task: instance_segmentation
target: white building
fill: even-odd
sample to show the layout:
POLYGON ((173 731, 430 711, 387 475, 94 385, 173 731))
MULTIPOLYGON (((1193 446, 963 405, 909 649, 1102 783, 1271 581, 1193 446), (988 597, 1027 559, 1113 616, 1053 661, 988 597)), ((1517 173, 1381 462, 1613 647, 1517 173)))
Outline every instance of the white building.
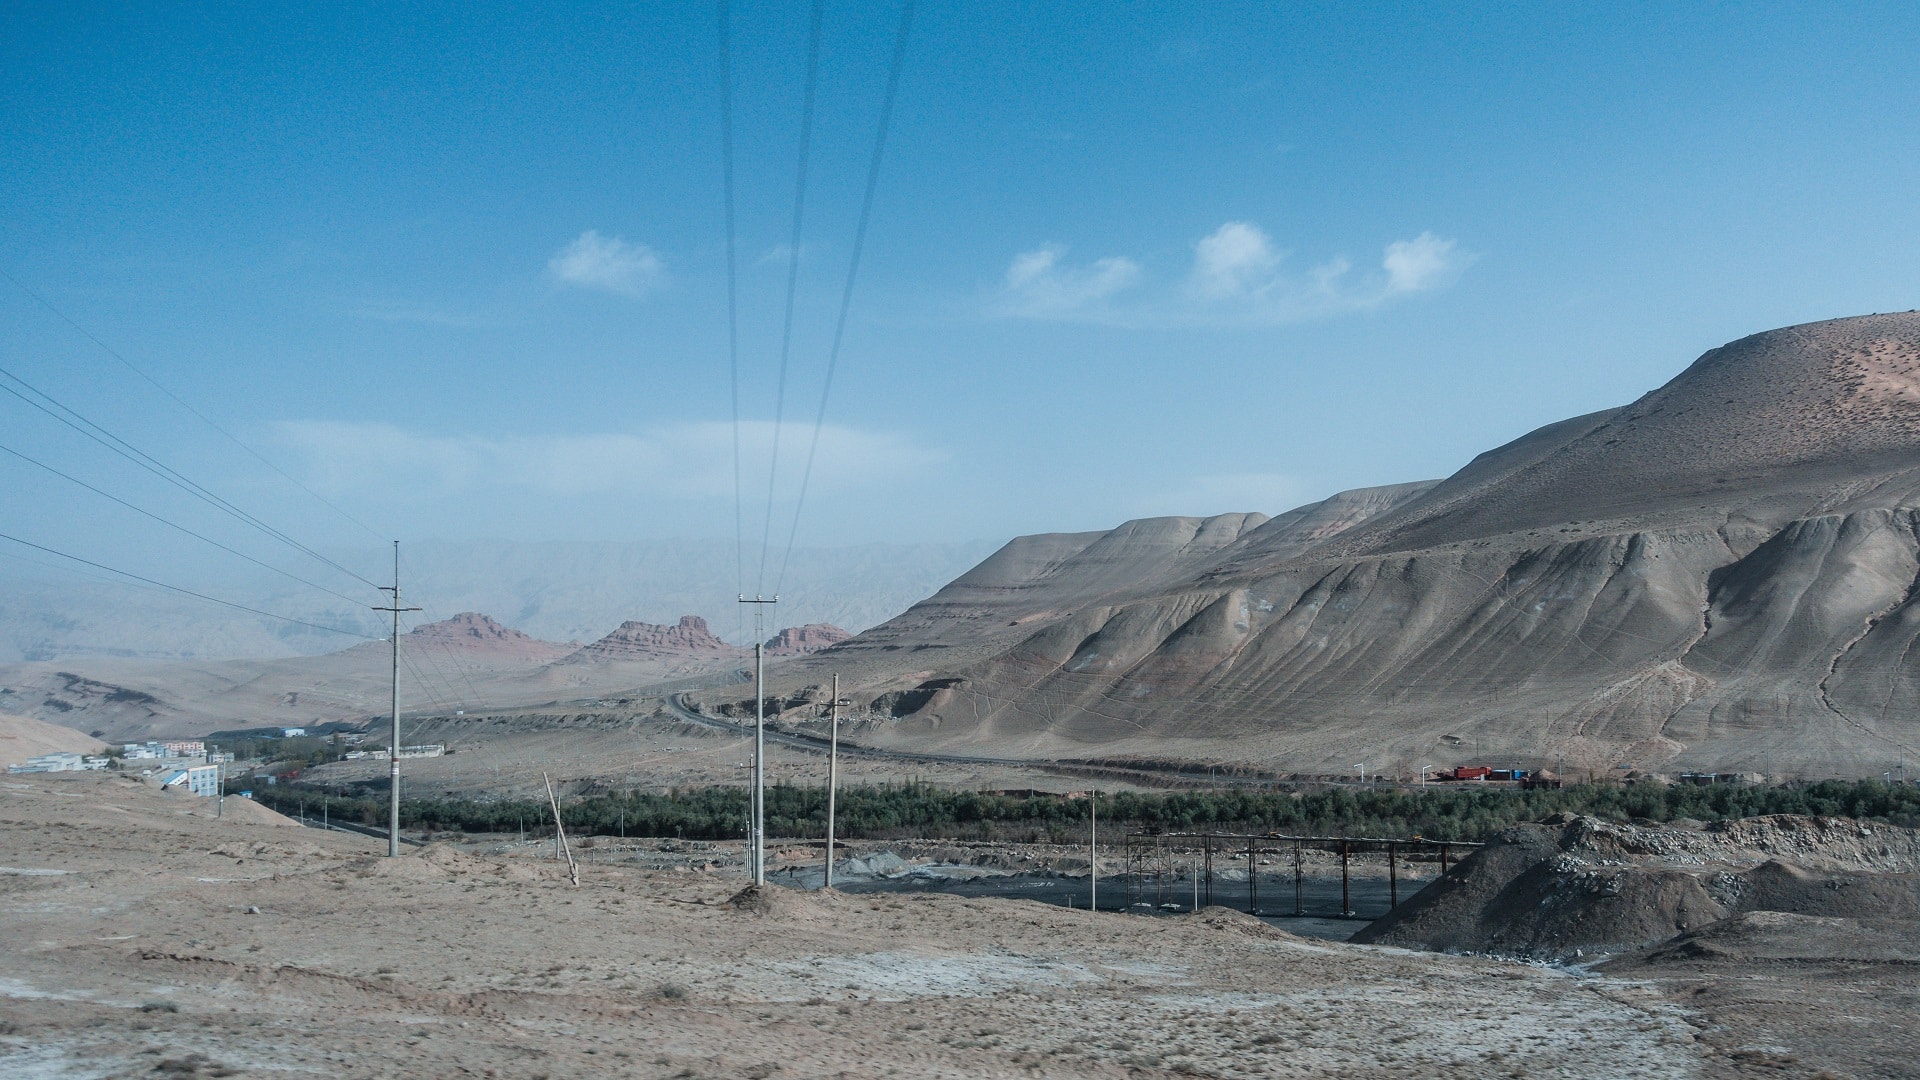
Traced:
POLYGON ((69 752, 56 752, 29 758, 25 764, 7 766, 7 773, 41 773, 101 770, 108 768, 109 758, 69 752))
MULTIPOLYGON (((404 745, 400 747, 399 758, 404 759, 442 756, 446 751, 445 744, 425 744, 421 745, 404 745)), ((388 748, 350 751, 344 755, 347 760, 386 760, 389 756, 388 748)))
POLYGON ((123 759, 134 760, 189 761, 203 762, 208 760, 204 741, 193 740, 189 741, 151 741, 137 744, 133 743, 123 744, 123 759))
POLYGON ((163 790, 178 786, 197 796, 210 797, 218 795, 219 777, 219 768, 215 765, 200 765, 172 772, 163 779, 161 786, 163 790))

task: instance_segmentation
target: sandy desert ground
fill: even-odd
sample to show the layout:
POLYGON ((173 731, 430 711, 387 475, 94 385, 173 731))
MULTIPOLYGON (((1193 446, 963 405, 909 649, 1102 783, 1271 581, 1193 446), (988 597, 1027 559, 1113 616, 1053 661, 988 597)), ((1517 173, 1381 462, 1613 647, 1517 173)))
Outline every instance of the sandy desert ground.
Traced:
POLYGON ((483 857, 435 844, 387 860, 376 840, 302 828, 234 799, 217 821, 208 804, 114 776, 9 777, 1 791, 0 1074, 23 1077, 326 1075, 330 1076, 673 1077, 1634 1076, 1897 1075, 1905 997, 1864 998, 1807 1038, 1791 1020, 1820 999, 1799 994, 1792 970, 1614 978, 1561 967, 1301 940, 1224 909, 1156 920, 1000 900, 807 894, 781 890, 739 901, 738 877, 589 864, 577 889, 552 862, 483 857))
MULTIPOLYGON (((690 725, 664 715, 605 714, 535 726, 518 717, 471 718, 458 722, 406 722, 402 739, 442 742, 454 751, 450 756, 409 760, 402 790, 411 795, 543 798, 547 776, 562 795, 609 790, 660 792, 700 786, 750 783, 754 743, 747 735, 690 725)), ((1044 768, 864 757, 848 754, 840 760, 840 778, 849 785, 924 782, 966 790, 1038 789, 1063 792, 1086 789, 1097 781, 1044 768)), ((826 782, 826 754, 770 741, 767 753, 768 782, 818 786, 826 782)), ((386 763, 364 759, 330 763, 307 771, 301 780, 320 785, 384 784, 386 763)), ((1132 790, 1140 787, 1105 775, 1096 782, 1103 791, 1132 790)))

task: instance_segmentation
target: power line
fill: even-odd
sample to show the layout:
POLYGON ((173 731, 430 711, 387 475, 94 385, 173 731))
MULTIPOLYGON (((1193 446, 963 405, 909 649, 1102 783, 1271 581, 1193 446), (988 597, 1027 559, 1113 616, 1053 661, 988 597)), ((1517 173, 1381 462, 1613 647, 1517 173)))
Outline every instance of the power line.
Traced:
POLYGON ((298 576, 281 568, 246 554, 118 497, 19 451, 0 444, 0 451, 29 463, 126 508, 261 567, 356 605, 360 600, 298 576))
POLYGON ((115 574, 139 582, 238 610, 320 630, 375 641, 381 639, 358 632, 306 621, 225 600, 141 576, 0 532, 0 538, 43 552, 115 574))
POLYGON ((341 572, 377 589, 377 584, 293 539, 181 474, 4 368, 0 368, 0 375, 25 388, 61 411, 56 411, 2 383, 0 389, 166 481, 250 526, 341 572))
MULTIPOLYGON (((721 110, 727 304, 728 359, 729 363, 734 486, 736 578, 737 592, 744 593, 744 528, 737 300, 737 255, 734 176, 730 12, 728 0, 719 0, 718 11, 722 95, 721 110)), ((744 630, 744 622, 737 622, 736 637, 744 630)))
POLYGON ((1 267, 0 275, 13 285, 110 356, 187 411, 296 487, 371 535, 378 537, 384 536, 286 472, 273 462, 196 408, 106 343, 69 315, 1 267))
POLYGON ((857 222, 853 247, 830 348, 823 386, 786 548, 774 592, 781 593, 809 486, 841 347, 880 175, 880 170, 911 28, 915 0, 904 0, 862 202, 857 222))
POLYGON ((819 52, 825 0, 814 0, 811 15, 790 243, 785 305, 777 381, 772 448, 770 457, 767 502, 756 591, 762 592, 769 548, 780 450, 785 391, 790 358, 805 197, 816 96, 819 52))
MULTIPOLYGON (((471 693, 474 705, 478 707, 484 704, 485 698, 461 664, 450 645, 442 638, 431 639, 437 643, 471 693)), ((428 588, 432 587, 431 583, 425 582, 426 575, 421 572, 403 556, 402 564, 413 578, 424 583, 428 588)), ((433 604, 423 599, 420 602, 429 618, 436 622, 445 621, 433 604)))

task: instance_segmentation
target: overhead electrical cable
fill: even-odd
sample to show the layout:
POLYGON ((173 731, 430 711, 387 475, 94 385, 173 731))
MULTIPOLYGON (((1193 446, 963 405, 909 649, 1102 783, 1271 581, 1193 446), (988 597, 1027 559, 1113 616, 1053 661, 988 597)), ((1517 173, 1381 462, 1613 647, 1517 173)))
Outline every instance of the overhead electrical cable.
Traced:
MULTIPOLYGON (((737 292, 737 256, 733 137, 733 100, 729 0, 719 0, 718 11, 720 60, 722 89, 721 106, 723 193, 724 204, 727 311, 727 334, 732 432, 736 573, 737 593, 744 595, 744 503, 742 463, 737 292)), ((744 632, 744 613, 737 609, 737 637, 744 632)))
POLYGON ((181 407, 292 484, 351 523, 377 538, 385 539, 384 534, 378 532, 288 473, 224 427, 210 418, 102 340, 77 321, 4 269, 0 269, 0 275, 55 316, 181 407))
POLYGON ((836 370, 878 185, 882 161, 911 28, 915 0, 905 0, 896 37, 851 254, 828 356, 825 376, 785 551, 774 591, 777 596, 783 585, 808 491, 836 370))
POLYGON ((360 604, 361 600, 301 577, 279 567, 256 558, 127 501, 21 452, 0 444, 0 451, 33 465, 126 508, 253 564, 356 605, 360 604))
POLYGON ((769 551, 780 453, 785 391, 789 367, 805 200, 816 97, 819 53, 825 0, 815 0, 812 6, 803 97, 800 135, 788 258, 788 270, 782 335, 779 358, 766 509, 756 593, 763 592, 769 551))
MULTIPOLYGON (((452 707, 467 704, 478 709, 486 700, 466 672, 445 640, 438 636, 430 636, 414 643, 419 647, 410 655, 416 656, 438 678, 445 689, 452 707), (471 699, 464 698, 428 650, 429 645, 437 646, 447 657, 455 672, 465 684, 471 695, 471 699)), ((419 596, 421 577, 403 557, 402 562, 408 576, 414 583, 409 589, 409 598, 419 602, 424 615, 432 622, 444 622, 434 606, 419 596)), ((411 666, 412 662, 406 650, 401 650, 399 656, 411 666)), ((416 670, 416 677, 425 688, 427 682, 416 670)), ((421 629, 417 624, 408 631, 409 635, 421 629)), ((429 691, 427 695, 436 705, 440 704, 429 691)))
POLYGON ((310 557, 374 588, 381 588, 378 584, 303 544, 193 481, 1 366, 0 375, 25 388, 48 404, 35 400, 9 386, 0 383, 1 389, 153 474, 250 526, 310 557))
POLYGON ((293 624, 370 641, 379 641, 383 639, 359 632, 307 621, 222 599, 145 577, 1 532, 0 538, 30 548, 115 574, 128 579, 231 608, 293 624))

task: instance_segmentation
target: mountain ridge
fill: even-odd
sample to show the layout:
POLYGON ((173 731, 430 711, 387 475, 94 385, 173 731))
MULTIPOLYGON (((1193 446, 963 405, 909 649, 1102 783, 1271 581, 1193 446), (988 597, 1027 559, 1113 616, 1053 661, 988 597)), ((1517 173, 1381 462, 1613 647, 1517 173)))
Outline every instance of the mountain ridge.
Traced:
POLYGON ((1667 383, 1630 404, 1553 423, 1485 453, 1445 480, 1347 492, 1247 528, 1242 517, 1131 522, 1109 533, 1021 538, 915 607, 832 651, 785 669, 789 682, 815 676, 828 660, 850 674, 855 696, 892 716, 873 736, 889 746, 1043 756, 1143 755, 1351 772, 1361 760, 1400 774, 1480 758, 1599 772, 1620 767, 1749 770, 1781 775, 1858 775, 1920 758, 1920 681, 1908 665, 1920 630, 1920 314, 1904 313, 1820 322, 1757 334, 1709 351, 1667 383), (1191 558, 1136 542, 1174 521, 1185 534, 1238 530, 1232 541, 1191 558), (1104 547, 1110 556, 1096 573, 1076 571, 1076 561, 1104 547))

